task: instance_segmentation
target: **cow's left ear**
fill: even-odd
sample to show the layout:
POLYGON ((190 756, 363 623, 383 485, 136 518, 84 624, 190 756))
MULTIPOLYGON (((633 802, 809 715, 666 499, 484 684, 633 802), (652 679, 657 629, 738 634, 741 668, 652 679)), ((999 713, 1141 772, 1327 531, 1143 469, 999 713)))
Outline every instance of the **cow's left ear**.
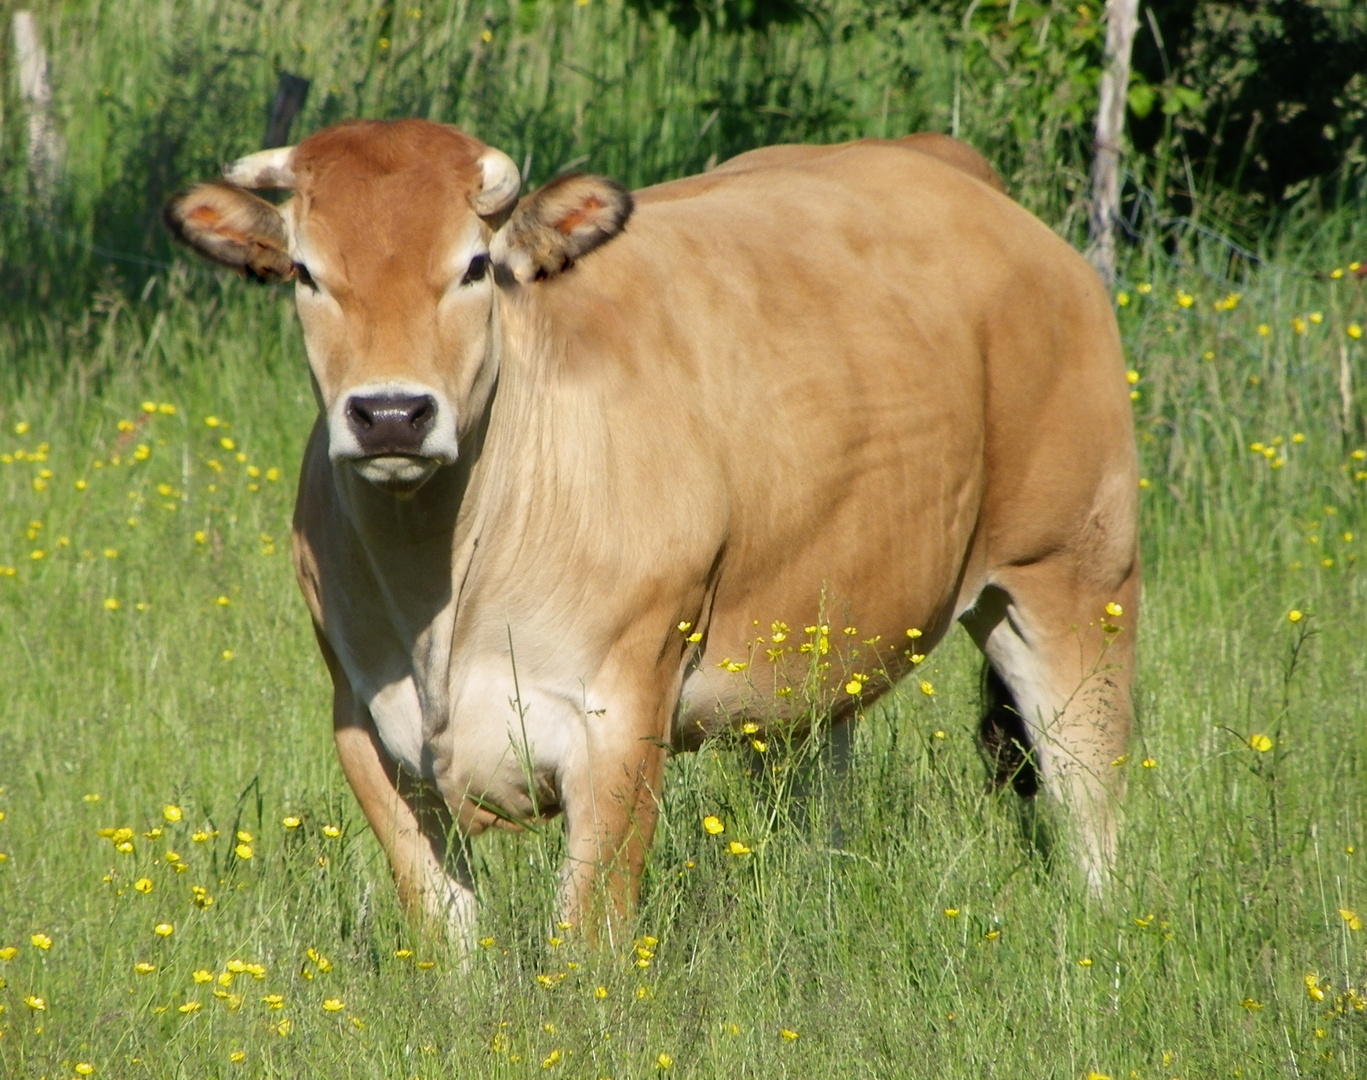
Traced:
POLYGON ((233 268, 256 281, 270 283, 291 280, 296 276, 296 267, 288 252, 288 235, 283 217, 275 206, 234 183, 217 181, 198 184, 173 197, 164 209, 164 220, 176 238, 216 262, 233 268))
POLYGON ((491 240, 490 255, 496 265, 507 269, 522 284, 554 276, 570 268, 574 262, 621 233, 634 207, 630 193, 615 181, 599 176, 572 174, 557 178, 523 199, 491 240))

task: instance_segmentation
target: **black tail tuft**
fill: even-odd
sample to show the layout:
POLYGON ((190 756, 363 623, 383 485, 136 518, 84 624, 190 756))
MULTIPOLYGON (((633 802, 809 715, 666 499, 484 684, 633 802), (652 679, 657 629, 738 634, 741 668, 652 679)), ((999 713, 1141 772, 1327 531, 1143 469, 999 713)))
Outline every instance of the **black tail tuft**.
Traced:
POLYGON ((1011 691, 990 664, 985 664, 982 685, 983 713, 979 729, 980 742, 994 786, 1000 789, 1009 782, 1020 797, 1030 798, 1038 793, 1039 782, 1027 730, 1011 691))

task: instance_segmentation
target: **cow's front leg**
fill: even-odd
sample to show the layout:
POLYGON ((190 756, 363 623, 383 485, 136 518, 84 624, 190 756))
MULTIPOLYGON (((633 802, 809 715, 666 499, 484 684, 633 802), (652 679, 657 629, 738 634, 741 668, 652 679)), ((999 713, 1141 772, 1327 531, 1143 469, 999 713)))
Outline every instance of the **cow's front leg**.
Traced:
POLYGON ((617 947, 621 936, 630 933, 629 920, 638 897, 644 864, 658 819, 666 750, 663 742, 665 709, 661 706, 615 714, 613 709, 587 714, 582 751, 575 753, 562 774, 561 788, 565 814, 567 847, 561 882, 561 907, 564 919, 580 929, 587 940, 617 947))
POLYGON ((343 771, 372 829, 387 854, 404 909, 443 924, 454 941, 467 943, 475 927, 476 903, 463 849, 448 851, 447 837, 451 834, 451 815, 437 792, 402 773, 383 748, 369 712, 356 697, 327 649, 334 680, 334 740, 343 771))

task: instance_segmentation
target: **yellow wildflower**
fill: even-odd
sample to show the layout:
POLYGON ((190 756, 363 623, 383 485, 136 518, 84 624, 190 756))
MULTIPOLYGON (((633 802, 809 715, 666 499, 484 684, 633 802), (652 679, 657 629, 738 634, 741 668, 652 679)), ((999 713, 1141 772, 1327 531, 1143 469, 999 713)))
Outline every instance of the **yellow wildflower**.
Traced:
POLYGON ((716 816, 709 815, 703 819, 703 828, 710 834, 717 835, 723 832, 725 827, 722 821, 716 816))

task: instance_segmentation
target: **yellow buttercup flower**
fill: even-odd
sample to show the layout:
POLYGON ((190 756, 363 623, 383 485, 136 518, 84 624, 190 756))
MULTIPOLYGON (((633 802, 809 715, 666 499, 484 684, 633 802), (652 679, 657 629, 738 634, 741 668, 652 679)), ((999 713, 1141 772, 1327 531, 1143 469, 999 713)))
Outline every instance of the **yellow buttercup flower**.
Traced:
POLYGON ((1361 930, 1363 925, 1362 920, 1357 913, 1349 909, 1339 909, 1339 914, 1350 930, 1355 931, 1361 930))
POLYGON ((156 965, 145 961, 134 964, 134 970, 137 974, 142 975, 150 974, 156 970, 156 965))
POLYGON ((170 923, 159 923, 152 929, 155 934, 164 938, 169 937, 174 931, 174 925, 170 923))
POLYGON ((44 998, 34 995, 30 995, 24 998, 24 1002, 32 1011, 43 1011, 47 1009, 47 1004, 44 998))
POLYGON ((322 826, 321 831, 324 836, 334 840, 341 835, 341 828, 330 824, 322 826))
POLYGON ((1288 621, 1294 624, 1300 622, 1304 616, 1301 611, 1292 609, 1287 616, 1288 621))
POLYGON ((1106 614, 1113 617, 1120 617, 1123 613, 1123 607, 1118 603, 1113 601, 1107 603, 1105 607, 1106 614))
POLYGON ((163 809, 163 814, 166 821, 173 823, 178 822, 182 820, 182 812, 180 807, 174 804, 167 804, 163 809))
POLYGON ((706 832, 713 835, 717 835, 723 832, 725 827, 723 823, 718 817, 709 815, 703 819, 703 826, 706 832))
POLYGON ((133 888, 140 893, 147 894, 153 891, 154 886, 150 879, 144 877, 134 881, 133 888))
POLYGON ((751 849, 739 841, 732 840, 728 845, 728 850, 732 855, 737 857, 747 855, 751 853, 751 849))
POLYGON ((339 999, 334 998, 327 999, 322 1003, 322 1007, 325 1011, 332 1012, 336 1012, 341 1010, 345 1007, 344 1002, 339 999))
POLYGON ((920 689, 923 694, 927 696, 932 696, 935 694, 935 690, 931 682, 927 681, 922 681, 920 684, 920 689))
POLYGON ((282 824, 285 828, 293 830, 299 828, 303 822, 300 817, 290 815, 282 819, 282 824))
POLYGON ((786 1041, 791 1042, 796 1041, 799 1037, 799 1033, 790 1029, 785 1028, 780 1030, 780 1036, 786 1041))
POLYGON ((949 907, 944 909, 943 913, 946 918, 957 918, 960 913, 960 908, 949 907))
POLYGON ((53 943, 51 937, 44 933, 39 932, 32 935, 30 939, 33 946, 41 950, 46 951, 51 949, 53 943))

